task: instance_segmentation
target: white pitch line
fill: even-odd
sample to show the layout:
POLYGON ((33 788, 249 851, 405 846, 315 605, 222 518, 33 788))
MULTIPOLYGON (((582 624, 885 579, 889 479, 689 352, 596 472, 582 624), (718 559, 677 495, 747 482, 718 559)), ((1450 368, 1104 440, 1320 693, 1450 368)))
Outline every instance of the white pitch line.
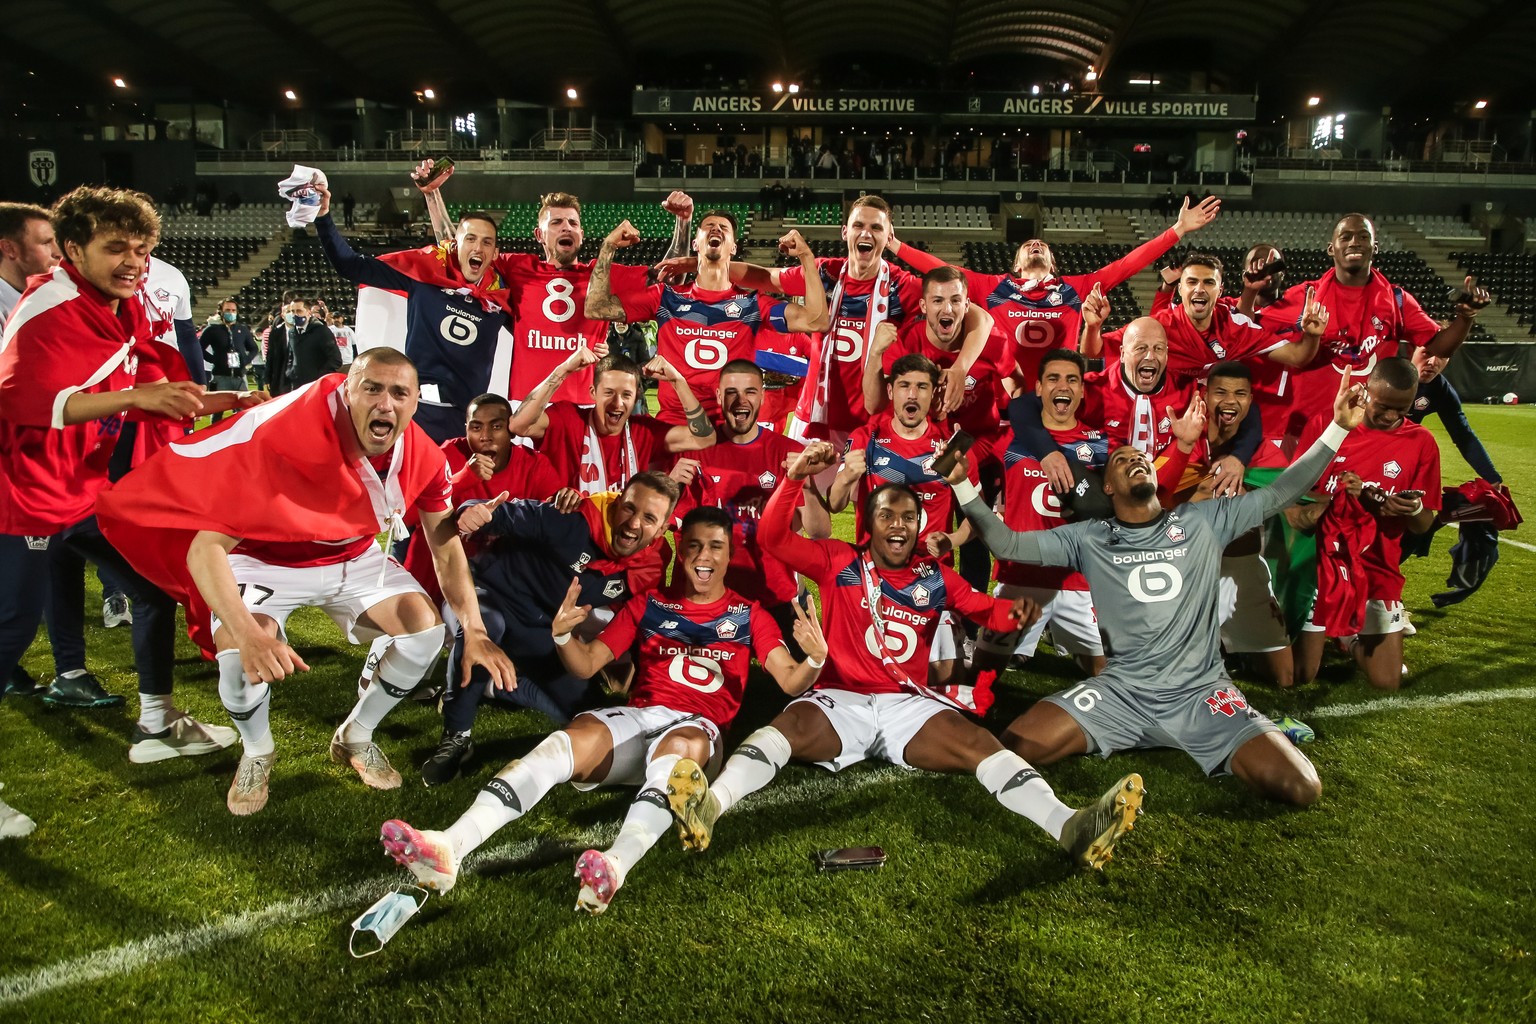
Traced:
POLYGON ((1309 719, 1349 717, 1379 711, 1436 709, 1467 704, 1483 703, 1507 699, 1527 699, 1536 698, 1536 686, 1506 689, 1495 689, 1416 697, 1385 697, 1362 703, 1343 704, 1320 707, 1312 710, 1305 715, 1309 719))
MULTIPOLYGON (((199 952, 215 945, 351 907, 360 910, 402 880, 399 871, 364 881, 334 887, 255 910, 217 919, 194 927, 156 935, 0 979, 0 1008, 15 1005, 55 990, 133 973, 150 966, 199 952)), ((792 785, 771 788, 745 798, 742 805, 745 810, 807 803, 924 774, 888 766, 850 776, 817 775, 792 785)), ((508 866, 531 857, 539 847, 554 842, 588 847, 612 840, 620 827, 616 821, 560 838, 526 839, 472 854, 466 861, 466 869, 472 872, 487 866, 508 866)))
POLYGON ((1501 535, 1498 538, 1500 542, 1528 551, 1536 552, 1536 545, 1529 544, 1524 542, 1512 540, 1501 535))

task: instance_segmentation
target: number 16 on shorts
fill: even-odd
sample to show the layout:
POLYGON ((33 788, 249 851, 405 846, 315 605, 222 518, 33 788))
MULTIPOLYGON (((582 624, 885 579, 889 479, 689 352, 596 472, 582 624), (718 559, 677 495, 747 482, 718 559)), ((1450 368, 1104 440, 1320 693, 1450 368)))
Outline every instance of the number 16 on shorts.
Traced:
POLYGON ((1099 691, 1084 683, 1071 688, 1061 695, 1061 699, 1070 700, 1077 709, 1086 713, 1092 711, 1101 698, 1099 691))

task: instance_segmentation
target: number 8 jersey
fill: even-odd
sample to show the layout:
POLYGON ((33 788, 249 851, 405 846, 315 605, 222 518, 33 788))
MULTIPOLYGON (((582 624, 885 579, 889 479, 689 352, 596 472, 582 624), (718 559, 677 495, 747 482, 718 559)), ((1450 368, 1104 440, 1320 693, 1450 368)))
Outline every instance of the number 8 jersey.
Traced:
POLYGON ((759 605, 729 590, 716 602, 701 605, 656 588, 627 602, 598 638, 617 658, 634 647, 637 675, 628 703, 634 707, 657 706, 702 716, 726 731, 740 708, 752 655, 762 664, 774 649, 783 645, 782 634, 774 619, 759 605))

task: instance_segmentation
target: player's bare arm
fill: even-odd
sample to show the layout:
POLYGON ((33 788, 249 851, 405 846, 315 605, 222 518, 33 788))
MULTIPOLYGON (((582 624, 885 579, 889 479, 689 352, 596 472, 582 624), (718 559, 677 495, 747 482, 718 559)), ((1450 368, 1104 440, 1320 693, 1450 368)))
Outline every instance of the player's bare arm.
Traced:
POLYGON ((604 238, 597 258, 592 267, 584 311, 584 315, 589 319, 619 322, 626 320, 622 304, 612 293, 610 279, 612 262, 618 250, 634 245, 642 239, 638 231, 626 218, 604 238))
POLYGON ((410 175, 413 184, 422 192, 429 215, 435 239, 441 244, 452 240, 455 235, 455 226, 447 210, 441 187, 455 171, 451 163, 436 179, 431 176, 436 162, 428 158, 422 160, 410 175))
POLYGON ((854 448, 845 454, 842 465, 835 477, 829 491, 828 501, 830 509, 834 513, 839 512, 848 506, 860 482, 867 472, 867 456, 864 448, 854 448))
POLYGON ((817 270, 815 258, 811 248, 798 231, 793 229, 779 239, 780 252, 799 261, 804 277, 805 285, 804 306, 792 303, 786 307, 785 320, 791 331, 801 333, 814 333, 826 331, 830 326, 830 317, 824 285, 817 270))
POLYGON ((508 423, 508 429, 512 434, 537 440, 543 437, 548 427, 547 407, 562 383, 572 374, 587 366, 595 365, 600 359, 600 354, 583 346, 578 348, 527 395, 508 423))
POLYGON ((667 449, 673 452, 706 448, 714 444, 716 436, 714 427, 698 399, 694 396, 684 376, 665 358, 658 355, 645 365, 642 372, 646 378, 663 380, 672 386, 682 406, 686 424, 673 427, 667 434, 667 449))
POLYGON ((190 381, 160 382, 137 386, 124 391, 93 394, 75 393, 66 400, 62 412, 64 426, 99 420, 134 410, 173 419, 186 419, 196 415, 202 404, 204 387, 190 381))
POLYGON ((1462 301, 1456 303, 1452 319, 1425 346, 1429 354, 1438 357, 1448 357, 1464 342, 1479 311, 1491 303, 1491 296, 1488 290, 1477 285, 1475 278, 1468 276, 1464 280, 1462 301))
POLYGON ((888 404, 883 355, 897 340, 899 333, 897 326, 889 321, 882 321, 876 329, 870 345, 870 349, 864 363, 861 385, 866 409, 871 416, 880 411, 888 404))
POLYGON ((1103 294, 1099 283, 1095 282, 1093 289, 1084 300, 1080 310, 1082 329, 1079 345, 1079 352, 1086 358, 1099 358, 1103 349, 1102 328, 1109 315, 1111 308, 1109 301, 1103 294))
POLYGON ((615 660, 610 648, 598 638, 589 642, 573 635, 573 630, 586 620, 591 611, 591 606, 579 604, 580 590, 580 578, 573 578, 561 605, 551 620, 551 631, 556 647, 556 652, 562 663, 572 674, 580 678, 589 679, 615 660))
POLYGON ((694 203, 692 198, 680 190, 673 190, 662 203, 662 208, 676 218, 673 235, 668 249, 663 258, 663 262, 670 259, 687 254, 689 250, 694 203))
POLYGON ((421 527, 427 540, 443 595, 459 621, 464 635, 462 678, 469 679, 477 665, 486 669, 497 689, 510 690, 515 686, 516 675, 512 660, 489 638, 483 623, 466 556, 459 538, 454 513, 450 511, 421 513, 421 527))
POLYGON ((941 415, 946 417, 958 410, 965 397, 965 380, 972 367, 983 352, 994 327, 994 322, 989 314, 978 304, 972 303, 967 310, 964 322, 966 332, 960 350, 951 366, 941 372, 940 384, 942 401, 941 415))
POLYGON ((791 603, 796 619, 793 628, 793 636, 807 656, 804 661, 796 662, 785 647, 779 647, 771 652, 763 667, 786 694, 792 697, 801 695, 814 685, 828 656, 828 646, 821 627, 814 597, 807 594, 808 609, 797 600, 791 603))
POLYGON ((239 538, 212 531, 199 531, 192 540, 187 555, 188 568, 201 596, 220 623, 215 639, 220 649, 239 649, 243 669, 250 678, 259 682, 276 682, 297 671, 308 671, 308 666, 291 647, 277 636, 276 621, 263 616, 264 622, 257 619, 244 603, 240 587, 229 564, 228 555, 240 542, 239 538))
POLYGON ((1172 228, 1181 240, 1190 232, 1197 231, 1212 222, 1220 212, 1221 200, 1214 196, 1209 196, 1192 207, 1186 197, 1179 214, 1172 228))
POLYGON ((1314 287, 1309 286, 1306 292, 1302 323, 1302 341, 1284 345, 1265 353, 1270 360, 1280 364, 1295 367, 1307 366, 1315 357, 1329 321, 1329 311, 1316 299, 1314 287))

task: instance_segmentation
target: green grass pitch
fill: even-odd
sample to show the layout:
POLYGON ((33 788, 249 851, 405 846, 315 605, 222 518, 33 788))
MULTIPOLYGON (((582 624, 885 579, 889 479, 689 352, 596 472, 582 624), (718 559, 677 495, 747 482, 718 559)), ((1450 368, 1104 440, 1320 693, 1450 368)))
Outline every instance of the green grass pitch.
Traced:
MULTIPOLYGON (((1320 735, 1308 750, 1325 782, 1322 802, 1301 813, 1260 803, 1233 779, 1206 780, 1184 755, 1163 751, 1067 762, 1045 772, 1064 800, 1081 805, 1131 769, 1147 779, 1147 813, 1101 877, 1076 873, 1039 829, 1001 809, 974 780, 862 766, 838 776, 796 765, 724 820, 710 852, 686 857, 668 834, 599 919, 573 913, 575 854, 612 838, 632 793, 562 789, 490 841, 451 895, 433 898, 380 955, 356 961, 345 952, 349 922, 402 873, 379 851, 378 824, 397 815, 427 828, 447 825, 502 763, 528 750, 550 727, 534 713, 486 711, 476 725, 480 751, 470 776, 436 791, 422 788, 416 768, 439 735, 435 709, 408 702, 386 721, 379 740, 407 777, 401 791, 373 793, 325 756, 329 735, 352 703, 362 649, 347 647, 322 615, 299 615, 291 630, 313 672, 275 687, 272 716, 279 752, 266 811, 235 820, 223 803, 239 752, 138 767, 126 761, 129 710, 56 712, 31 699, 0 701, 0 774, 5 798, 39 820, 33 837, 0 843, 0 1020, 73 1021, 1024 1021, 1527 1021, 1536 1019, 1536 917, 1530 858, 1536 844, 1531 583, 1536 552, 1507 544, 1488 584, 1467 603, 1439 612, 1428 601, 1448 574, 1450 537, 1441 535, 1432 558, 1410 564, 1407 599, 1420 633, 1407 641, 1406 706, 1349 712, 1379 697, 1336 660, 1317 683, 1288 695, 1241 676, 1256 707, 1309 719, 1320 735), (883 844, 891 859, 881 872, 816 875, 807 855, 817 847, 883 844), (1496 698, 1482 703, 1422 700, 1472 692, 1496 698)), ((1469 415, 1509 481, 1536 480, 1530 410, 1474 407, 1469 415)), ((1042 656, 1029 672, 1005 676, 991 728, 1077 677, 1068 661, 1042 656)), ((200 717, 222 723, 214 670, 182 642, 177 701, 200 717)), ((91 666, 116 693, 134 691, 126 630, 89 630, 91 666)), ((733 739, 771 718, 782 702, 757 679, 733 739)), ((1447 446, 1443 473, 1450 484, 1472 475, 1447 446)), ((36 676, 53 674, 42 642, 24 661, 36 676)))

